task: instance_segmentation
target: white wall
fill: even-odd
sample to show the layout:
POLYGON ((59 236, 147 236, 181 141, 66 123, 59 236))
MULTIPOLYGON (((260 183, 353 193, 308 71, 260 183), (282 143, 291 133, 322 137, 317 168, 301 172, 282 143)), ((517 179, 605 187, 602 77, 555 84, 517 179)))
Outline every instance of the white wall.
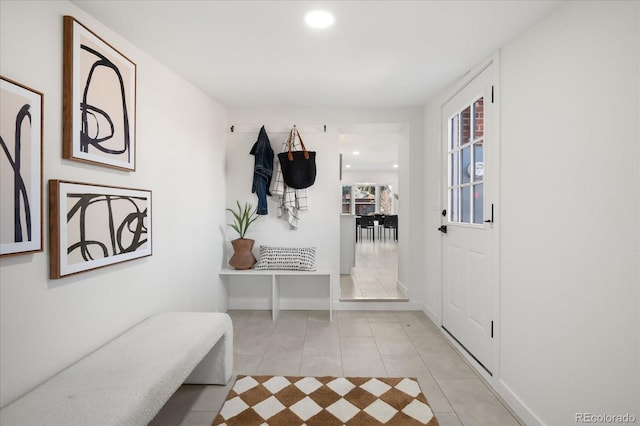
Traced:
MULTIPOLYGON (((501 106, 501 200, 500 317, 497 323, 500 362, 492 384, 528 424, 575 424, 576 413, 619 414, 631 413, 640 419, 639 351, 639 196, 639 50, 640 2, 571 2, 508 45, 501 51, 501 82, 498 88, 501 106)), ((434 157, 439 157, 439 97, 426 107, 426 164, 434 169, 427 172, 429 227, 435 223, 436 188, 428 180, 439 175, 434 157)), ((440 312, 440 272, 427 273, 426 310, 438 319, 440 312)), ((439 246, 430 243, 425 251, 429 261, 440 261, 439 246)))
POLYGON ((503 206, 501 348, 501 381, 513 394, 527 402, 528 408, 546 424, 570 423, 578 411, 640 414, 638 327, 638 199, 640 191, 638 185, 638 60, 639 2, 572 2, 504 50, 502 60, 502 192, 503 206), (523 202, 522 193, 535 204, 523 202), (547 387, 546 395, 536 391, 547 387))
MULTIPOLYGON (((404 172, 400 176, 398 185, 407 196, 400 213, 407 225, 400 228, 399 238, 405 242, 400 248, 399 278, 411 289, 415 281, 413 300, 421 300, 422 286, 418 284, 421 279, 421 266, 411 257, 422 245, 422 239, 408 233, 412 219, 411 206, 421 205, 422 193, 409 198, 410 182, 414 173, 421 176, 421 168, 412 171, 409 155, 409 147, 421 154, 422 136, 421 108, 395 109, 303 109, 271 108, 266 109, 229 109, 229 125, 235 125, 236 132, 228 134, 227 167, 227 206, 234 204, 236 199, 257 203, 257 197, 250 192, 254 157, 248 154, 256 139, 260 126, 264 124, 275 152, 280 152, 287 133, 276 133, 294 124, 298 126, 308 149, 317 151, 318 175, 315 185, 310 188, 311 206, 309 211, 304 213, 298 230, 290 231, 286 222, 277 218, 277 206, 275 201, 269 200, 269 216, 261 219, 252 236, 256 241, 256 249, 261 244, 312 245, 318 247, 318 261, 330 265, 333 271, 332 282, 335 300, 339 299, 340 243, 340 224, 341 182, 339 178, 339 125, 365 123, 407 123, 411 133, 403 136, 406 142, 401 151, 400 166, 404 172), (326 123, 328 132, 322 131, 326 123)), ((260 302, 249 298, 250 293, 254 292, 255 283, 248 284, 246 289, 236 280, 231 287, 231 306, 255 307, 260 302)), ((304 296, 316 297, 322 295, 311 286, 303 291, 304 296)), ((299 303, 302 296, 296 296, 299 300, 294 302, 296 307, 317 307, 312 300, 307 305, 299 303)), ((227 239, 234 239, 236 235, 230 234, 227 239)), ((286 304, 288 298, 282 294, 286 304)))
MULTIPOLYGON (((44 93, 44 190, 46 195, 48 179, 62 179, 153 190, 153 256, 57 280, 49 280, 48 233, 45 232, 45 252, 0 258, 0 402, 3 406, 136 323, 156 312, 174 310, 226 311, 226 294, 217 274, 220 265, 211 259, 222 258, 225 190, 224 157, 226 110, 172 72, 66 1, 42 1, 16 2, 3 0, 0 4, 0 74, 44 93), (100 35, 134 61, 138 67, 137 118, 137 171, 123 172, 61 159, 62 81, 62 31, 64 14, 72 15, 100 35)), ((44 229, 48 229, 48 212, 45 207, 44 229)))
MULTIPOLYGON (((339 216, 332 213, 328 206, 335 205, 340 194, 331 190, 338 178, 339 170, 336 166, 332 143, 338 137, 334 129, 328 129, 327 134, 322 131, 322 126, 306 126, 300 123, 298 126, 307 150, 316 151, 317 178, 313 186, 307 189, 310 208, 300 214, 299 228, 291 231, 287 221, 277 218, 278 207, 275 197, 267 197, 269 214, 261 217, 245 237, 255 239, 254 254, 259 259, 259 245, 266 245, 292 247, 316 247, 317 267, 332 266, 339 260, 339 241, 332 231, 339 228, 339 216)), ((255 207, 258 203, 256 194, 251 193, 254 164, 254 156, 250 155, 250 151, 257 138, 263 117, 259 115, 247 122, 258 123, 253 126, 238 125, 232 112, 230 119, 230 125, 235 123, 235 132, 227 134, 228 140, 226 162, 228 176, 226 205, 230 207, 235 206, 238 199, 243 204, 248 201, 255 207)), ((282 307, 287 308, 290 304, 300 309, 328 309, 328 303, 321 297, 329 295, 326 284, 315 282, 325 279, 320 277, 311 277, 305 280, 289 279, 283 277, 282 307), (293 290, 300 290, 295 297, 298 302, 290 302, 293 290), (287 281, 294 281, 295 288, 287 291, 287 281)), ((262 301, 254 300, 256 283, 261 280, 268 285, 263 289, 268 290, 269 278, 247 280, 246 277, 230 277, 230 308, 269 308, 269 301, 267 297, 262 297, 262 301)), ((267 121, 265 127, 275 153, 281 152, 281 147, 287 137, 288 125, 273 126, 267 121)), ((231 229, 227 227, 227 240, 233 240, 239 236, 231 229)), ((334 273, 332 279, 336 279, 339 269, 333 268, 334 273)), ((228 221, 233 220, 228 212, 228 221)), ((228 250, 227 259, 232 254, 228 250)))
POLYGON ((424 271, 425 282, 424 291, 424 309, 436 324, 441 324, 442 302, 442 237, 437 229, 441 225, 442 219, 441 212, 443 208, 441 181, 442 183, 441 160, 442 153, 441 146, 441 107, 452 93, 459 87, 461 83, 456 83, 441 94, 435 97, 425 106, 424 113, 425 118, 424 191, 425 195, 423 208, 425 221, 424 235, 425 245, 423 256, 425 266, 424 271))

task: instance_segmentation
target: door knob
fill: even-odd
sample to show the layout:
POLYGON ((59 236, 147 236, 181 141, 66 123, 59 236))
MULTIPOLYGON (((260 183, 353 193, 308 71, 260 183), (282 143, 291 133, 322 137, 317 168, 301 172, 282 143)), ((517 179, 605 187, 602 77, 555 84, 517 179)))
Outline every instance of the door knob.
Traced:
POLYGON ((445 225, 443 225, 438 228, 439 231, 446 234, 447 232, 447 226, 445 225))

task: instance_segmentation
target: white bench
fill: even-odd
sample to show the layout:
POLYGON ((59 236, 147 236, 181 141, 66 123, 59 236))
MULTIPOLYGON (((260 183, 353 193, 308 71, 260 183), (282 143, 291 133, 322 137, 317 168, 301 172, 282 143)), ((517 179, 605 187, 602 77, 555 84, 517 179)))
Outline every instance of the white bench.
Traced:
POLYGON ((272 319, 276 321, 280 308, 280 282, 278 278, 282 276, 296 276, 300 277, 311 276, 322 276, 327 278, 329 292, 328 299, 329 320, 332 321, 332 315, 333 297, 330 278, 331 270, 327 268, 319 268, 313 271, 279 270, 257 270, 255 269, 241 270, 222 268, 218 274, 222 276, 266 276, 271 277, 271 301, 272 319))
POLYGON ((172 395, 183 383, 214 384, 224 385, 230 380, 233 367, 233 330, 230 317, 225 313, 185 312, 173 312, 155 315, 133 327, 6 407, 0 411, 0 424, 10 426, 54 425, 58 426, 147 425, 172 395))

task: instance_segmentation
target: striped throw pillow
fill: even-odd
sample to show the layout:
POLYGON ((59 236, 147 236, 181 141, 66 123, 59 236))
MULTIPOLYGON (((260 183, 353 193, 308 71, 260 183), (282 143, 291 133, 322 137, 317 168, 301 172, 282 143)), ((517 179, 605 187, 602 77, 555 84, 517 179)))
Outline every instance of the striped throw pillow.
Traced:
POLYGON ((316 271, 315 264, 316 247, 299 248, 289 247, 278 247, 261 245, 259 259, 255 269, 260 270, 287 270, 310 271, 316 271))

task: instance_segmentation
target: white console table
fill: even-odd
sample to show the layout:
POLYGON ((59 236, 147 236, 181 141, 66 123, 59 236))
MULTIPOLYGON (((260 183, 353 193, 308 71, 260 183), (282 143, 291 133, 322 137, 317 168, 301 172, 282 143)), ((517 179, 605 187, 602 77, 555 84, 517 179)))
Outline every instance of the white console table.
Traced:
POLYGON ((271 277, 272 294, 271 295, 272 319, 275 320, 280 310, 280 283, 278 278, 282 276, 297 276, 301 277, 310 276, 326 276, 329 288, 329 299, 328 304, 330 321, 332 321, 332 302, 333 298, 330 277, 331 273, 331 269, 324 269, 320 268, 315 271, 276 270, 257 270, 253 269, 243 270, 237 270, 224 268, 220 270, 219 275, 224 276, 260 276, 271 277))

